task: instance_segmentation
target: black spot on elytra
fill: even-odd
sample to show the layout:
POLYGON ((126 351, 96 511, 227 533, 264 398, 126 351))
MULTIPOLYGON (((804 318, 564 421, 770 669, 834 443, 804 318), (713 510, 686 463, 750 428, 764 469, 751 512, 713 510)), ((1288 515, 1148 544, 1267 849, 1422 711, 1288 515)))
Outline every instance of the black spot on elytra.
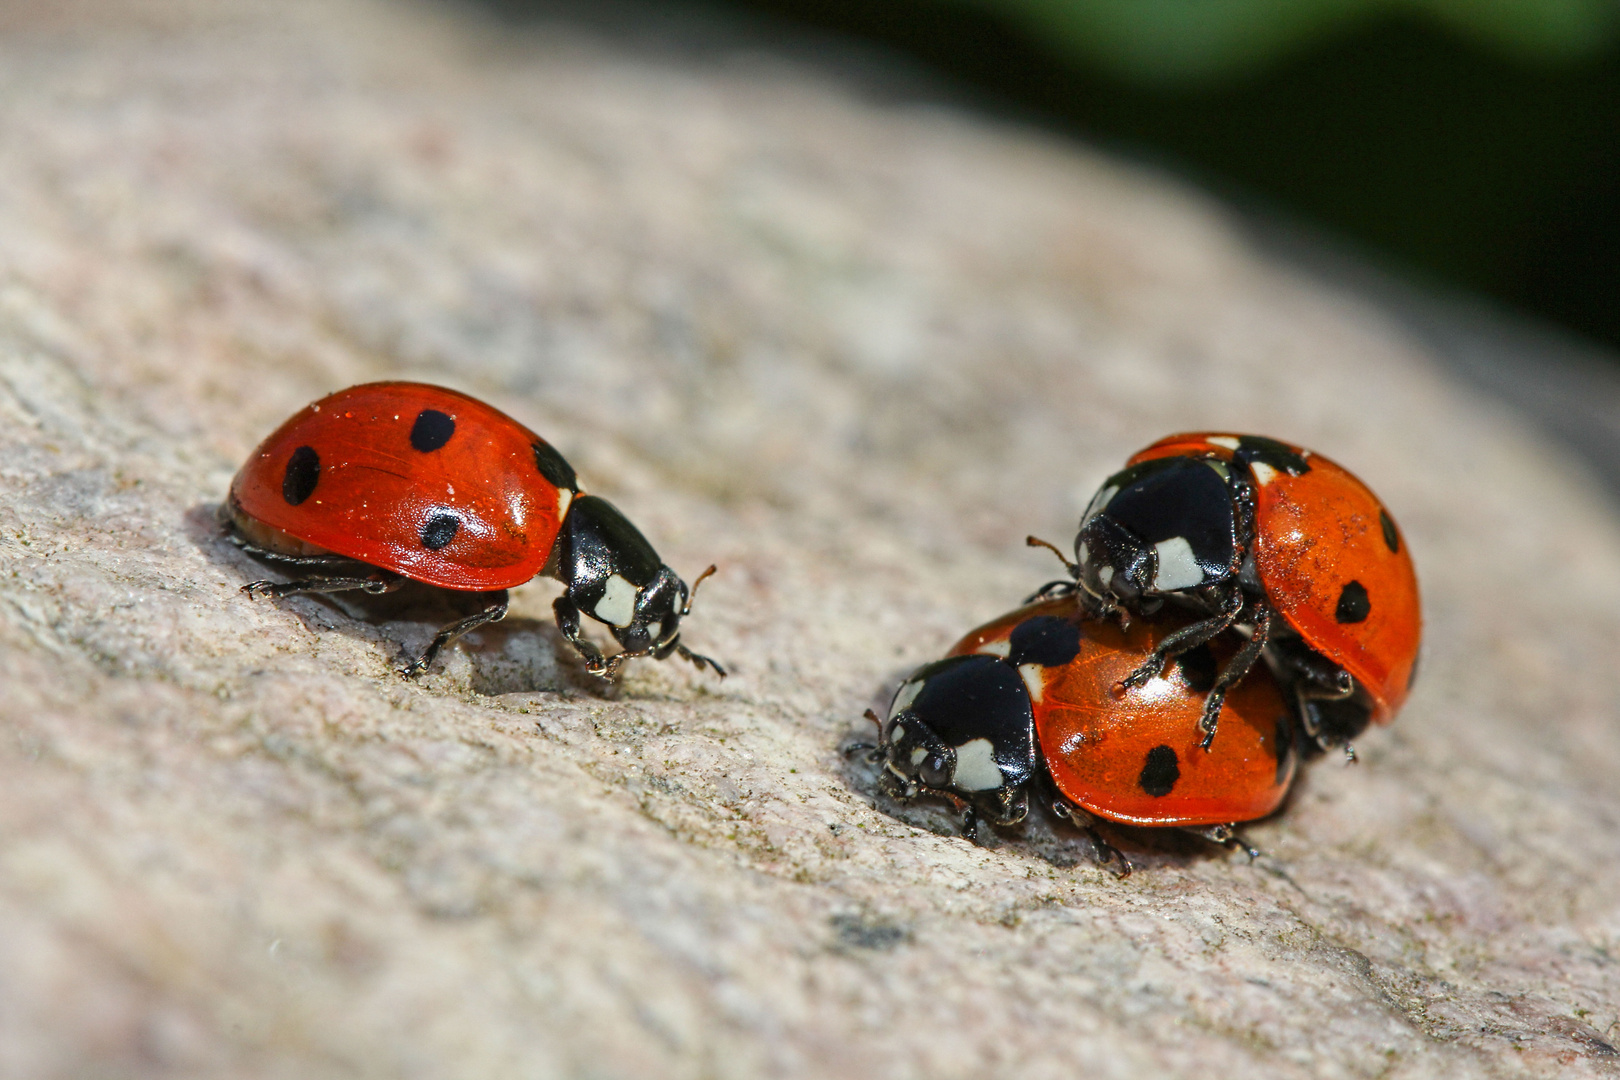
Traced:
POLYGON ((1398 553, 1400 549, 1400 541, 1398 532, 1394 523, 1386 511, 1380 508, 1379 517, 1384 540, 1391 553, 1398 553))
POLYGON ((1080 644, 1080 628, 1075 622, 1056 616, 1037 616, 1020 623, 1012 632, 1009 639, 1010 648, 1008 661, 1016 667, 1025 663, 1035 663, 1045 667, 1058 667, 1070 662, 1078 655, 1080 644))
POLYGON ((1180 776, 1179 764, 1175 751, 1167 745, 1161 745, 1149 750, 1138 782, 1143 791, 1155 798, 1165 796, 1172 791, 1180 776))
POLYGON ((1177 658, 1177 663, 1183 678, 1191 690, 1197 693, 1206 693, 1213 689, 1218 674, 1218 663, 1207 642, 1182 653, 1177 658))
POLYGON ((1233 458, 1246 466, 1261 462, 1278 471, 1294 476, 1302 475, 1310 471, 1311 467, 1303 455, 1286 444, 1263 436, 1241 436, 1233 458))
POLYGON ((455 420, 447 414, 434 409, 424 409, 418 414, 410 433, 410 442, 413 448, 421 453, 435 451, 445 446, 455 432, 455 420))
POLYGON ((1370 602, 1367 591, 1359 581, 1352 580, 1343 587, 1335 611, 1335 619, 1341 624, 1351 624, 1363 622, 1370 614, 1370 602))
POLYGON ((420 538, 424 547, 436 551, 445 547, 455 538, 461 521, 451 513, 437 512, 428 518, 421 531, 420 538))
POLYGON ((318 484, 320 472, 320 462, 318 454, 312 447, 306 445, 296 448, 286 465, 282 488, 284 499, 288 504, 296 506, 308 499, 318 484))
POLYGON ((575 471, 554 448, 542 441, 538 441, 533 444, 533 451, 537 469, 545 479, 555 487, 572 491, 578 491, 575 471))

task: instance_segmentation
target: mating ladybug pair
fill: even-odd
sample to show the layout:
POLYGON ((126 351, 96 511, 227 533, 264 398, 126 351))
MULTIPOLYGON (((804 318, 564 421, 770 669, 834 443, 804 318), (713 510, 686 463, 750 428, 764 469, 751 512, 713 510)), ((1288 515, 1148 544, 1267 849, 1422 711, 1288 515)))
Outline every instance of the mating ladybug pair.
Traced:
POLYGON ((1003 826, 1023 820, 1031 784, 1051 782, 1055 811, 1095 833, 1092 820, 1185 828, 1222 843, 1235 843, 1234 825, 1264 816, 1279 805, 1291 784, 1302 748, 1346 747, 1371 722, 1388 723, 1404 701, 1415 673, 1422 621, 1415 573, 1395 522, 1368 488, 1343 468, 1309 451, 1262 437, 1203 433, 1172 436, 1142 450, 1104 484, 1082 517, 1068 578, 1042 588, 1033 604, 969 634, 942 660, 915 671, 898 690, 875 744, 859 745, 883 762, 886 785, 897 796, 944 795, 964 810, 964 831, 972 836, 981 817, 1003 826))

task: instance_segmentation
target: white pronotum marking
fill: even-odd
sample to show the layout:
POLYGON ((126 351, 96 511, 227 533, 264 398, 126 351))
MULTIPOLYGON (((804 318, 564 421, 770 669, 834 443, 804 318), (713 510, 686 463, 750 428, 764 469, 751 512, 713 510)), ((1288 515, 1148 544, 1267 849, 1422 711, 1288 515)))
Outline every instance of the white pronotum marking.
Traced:
POLYGON ((1080 565, 1087 565, 1089 558, 1089 551, 1088 546, 1085 542, 1081 542, 1077 551, 1077 560, 1080 565))
POLYGON ((1268 484, 1277 476, 1277 471, 1272 467, 1262 462, 1253 462, 1250 466, 1257 483, 1262 487, 1268 484))
POLYGON ((561 521, 565 519, 574 494, 572 491, 566 488, 560 488, 558 492, 558 520, 561 521))
POLYGON ((614 574, 606 582, 603 595, 593 611, 596 617, 609 624, 621 627, 629 626, 633 620, 636 595, 636 587, 620 575, 614 574))
POLYGON ((1011 645, 1009 638, 998 638, 983 643, 976 651, 981 654, 991 655, 1003 658, 1010 656, 1011 645))
POLYGON ((1194 557, 1190 544, 1184 537, 1174 537, 1154 545, 1158 555, 1158 568, 1155 575, 1154 586, 1158 590, 1167 592, 1194 587, 1203 583, 1204 577, 1203 571, 1194 557))
MULTIPOLYGON (((924 684, 920 680, 903 684, 896 694, 888 716, 892 718, 910 707, 922 689, 924 684)), ((899 738, 903 729, 897 726, 894 732, 894 737, 899 738)))
POLYGON ((1099 582, 1104 589, 1108 589, 1115 572, 1112 566, 1105 565, 1097 570, 1097 577, 1099 582))
POLYGON ((922 746, 916 746, 912 751, 910 756, 911 764, 915 766, 919 765, 926 756, 928 752, 926 747, 922 746))
POLYGON ((1044 689, 1044 670, 1041 665, 1034 663, 1027 663, 1019 666, 1018 670, 1034 703, 1041 703, 1044 689))
POLYGON ((1214 435, 1208 437, 1207 441, 1213 445, 1220 446, 1229 450, 1236 451, 1239 446, 1239 440, 1236 436, 1222 435, 1214 435))
POLYGON ((976 791, 991 790, 1001 787, 1004 782, 1001 771, 994 761, 992 744, 988 738, 978 738, 956 748, 957 762, 952 785, 962 791, 976 791))

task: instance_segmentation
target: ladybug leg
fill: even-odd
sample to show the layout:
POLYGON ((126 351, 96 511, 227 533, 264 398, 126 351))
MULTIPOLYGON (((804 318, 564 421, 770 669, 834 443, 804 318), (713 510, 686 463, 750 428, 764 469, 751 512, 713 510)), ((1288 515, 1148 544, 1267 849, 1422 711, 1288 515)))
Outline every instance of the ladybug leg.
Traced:
POLYGON ((420 674, 428 668, 443 648, 465 633, 484 625, 504 619, 508 609, 508 594, 506 589, 485 594, 490 600, 490 604, 480 611, 441 628, 427 647, 415 660, 399 670, 400 675, 410 677, 420 674))
POLYGON ((1272 612, 1268 605, 1260 604, 1254 606, 1252 634, 1246 643, 1221 671, 1207 695, 1200 725, 1204 735, 1200 745, 1206 752, 1210 750, 1216 732, 1219 716, 1229 689, 1244 677, 1265 648, 1270 636, 1272 612))
POLYGON ((1079 591, 1075 582, 1068 580, 1061 579, 1046 583, 1037 590, 1024 598, 1023 603, 1028 604, 1043 600, 1068 597, 1079 591))
POLYGON ((234 533, 227 533, 226 538, 244 552, 258 559, 285 565, 314 568, 357 569, 365 568, 369 565, 344 556, 330 555, 291 555, 275 551, 252 544, 234 533))
POLYGON ((720 663, 705 655, 695 653, 677 641, 674 645, 674 650, 683 658, 695 665, 700 671, 706 666, 713 670, 719 677, 723 678, 727 677, 727 671, 720 663))
POLYGON ((1121 881, 1131 875, 1133 867, 1126 855, 1103 838, 1096 827, 1097 819, 1088 812, 1059 796, 1054 798, 1051 807, 1054 815, 1072 824, 1085 834, 1095 847, 1099 863, 1106 867, 1111 863, 1117 863, 1120 868, 1114 872, 1121 881))
POLYGON ((961 836, 976 844, 978 837, 979 815, 977 809, 970 802, 961 806, 962 813, 961 828, 961 836))
POLYGON ((1145 661, 1118 685, 1124 690, 1139 687, 1160 674, 1168 661, 1178 655, 1207 642, 1232 625, 1243 611, 1245 601, 1240 590, 1232 588, 1222 592, 1219 598, 1221 609, 1217 614, 1189 625, 1163 639, 1145 661))
POLYGON ((881 758, 881 753, 884 748, 882 742, 882 730, 883 722, 872 709, 868 708, 864 713, 864 718, 871 721, 877 726, 879 733, 879 743, 860 741, 848 744, 841 749, 846 756, 852 757, 858 754, 865 754, 869 764, 874 764, 881 758))
POLYGON ((1235 823, 1200 827, 1181 827, 1179 831, 1221 846, 1230 850, 1242 850, 1252 861, 1262 856, 1262 852, 1248 843, 1238 832, 1235 823))
POLYGON ((1341 746, 1349 762, 1354 763, 1358 758, 1350 741, 1367 728, 1370 718, 1366 705, 1354 699, 1351 694, 1324 690, 1300 680, 1295 686, 1297 710, 1304 732, 1322 752, 1341 746))
POLYGON ((1371 714, 1365 701, 1357 697, 1355 680, 1348 672, 1311 650, 1304 648, 1293 638, 1271 649, 1269 654, 1279 660, 1279 666, 1292 673, 1297 712, 1303 732, 1323 751, 1343 746, 1348 759, 1353 762, 1357 757, 1349 742, 1367 728, 1371 714))
POLYGON ((380 571, 364 577, 329 577, 302 579, 278 583, 264 579, 252 581, 242 586, 240 591, 253 598, 263 597, 278 598, 295 595, 318 595, 357 590, 373 595, 379 595, 393 591, 401 586, 406 579, 380 571))
POLYGON ((565 594, 555 600, 553 606, 556 623, 563 636, 579 653, 583 659, 588 672, 599 677, 609 678, 618 665, 610 662, 594 644, 581 636, 580 610, 565 594))

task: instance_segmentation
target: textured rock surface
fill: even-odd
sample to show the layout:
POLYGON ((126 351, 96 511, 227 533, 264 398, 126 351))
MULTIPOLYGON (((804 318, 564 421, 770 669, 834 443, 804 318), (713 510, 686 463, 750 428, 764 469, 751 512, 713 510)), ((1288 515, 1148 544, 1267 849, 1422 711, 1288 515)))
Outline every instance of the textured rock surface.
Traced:
POLYGON ((869 100, 780 65, 640 57, 553 27, 517 31, 406 4, 229 2, 5 8, 0 64, 0 1075, 551 1076, 1493 1077, 1613 1075, 1620 994, 1620 522, 1585 472, 1502 410, 1457 388, 1373 308, 1266 262, 1206 203, 1162 181, 1043 138, 937 109, 869 100), (1404 521, 1428 594, 1426 674, 1400 723, 1362 741, 1362 766, 1317 765, 1284 814, 1253 829, 1260 863, 1150 837, 1124 841, 1141 869, 1123 884, 1096 866, 1084 839, 1039 820, 982 848, 953 837, 943 811, 873 801, 870 774, 837 751, 899 676, 1051 574, 1023 534, 1064 535, 1092 486, 1132 448, 1165 431, 1198 425, 1263 430, 1329 451, 1370 480, 1404 521), (215 539, 209 516, 240 458, 282 416, 333 387, 391 375, 444 381, 483 396, 547 433, 595 489, 622 504, 682 571, 718 561, 688 639, 734 666, 722 684, 675 665, 640 663, 606 693, 558 650, 545 583, 520 591, 514 615, 416 684, 389 671, 444 612, 421 596, 364 609, 315 600, 251 604, 236 589, 263 570, 215 539))

